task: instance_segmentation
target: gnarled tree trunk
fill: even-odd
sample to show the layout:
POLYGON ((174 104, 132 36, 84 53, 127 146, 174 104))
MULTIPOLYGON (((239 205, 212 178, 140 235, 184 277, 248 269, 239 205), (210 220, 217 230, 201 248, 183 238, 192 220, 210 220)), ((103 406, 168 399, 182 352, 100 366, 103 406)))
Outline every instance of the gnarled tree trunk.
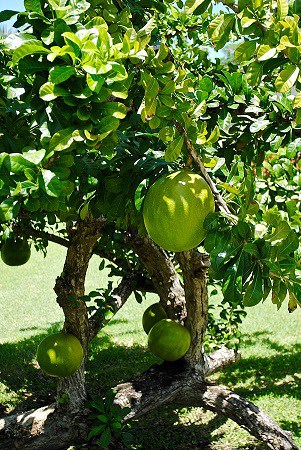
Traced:
POLYGON ((89 216, 84 220, 79 220, 74 228, 70 230, 69 239, 69 244, 62 274, 57 278, 55 287, 54 289, 57 295, 57 301, 64 311, 65 319, 64 330, 73 334, 80 340, 84 351, 85 358, 79 370, 68 378, 59 379, 57 396, 58 402, 58 407, 74 414, 81 410, 86 397, 85 378, 85 362, 88 352, 88 344, 90 340, 90 327, 86 305, 82 298, 85 294, 85 280, 88 267, 94 248, 99 237, 103 221, 99 220, 98 221, 92 220, 89 216))

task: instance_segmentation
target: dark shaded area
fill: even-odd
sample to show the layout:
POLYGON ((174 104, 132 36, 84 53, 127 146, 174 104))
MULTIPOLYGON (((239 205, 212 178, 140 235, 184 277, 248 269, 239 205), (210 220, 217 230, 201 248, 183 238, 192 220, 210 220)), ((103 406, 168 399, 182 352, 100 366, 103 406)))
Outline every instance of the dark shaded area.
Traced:
POLYGON ((241 358, 235 365, 224 370, 219 377, 220 382, 234 388, 241 395, 246 396, 251 400, 258 396, 272 394, 276 397, 280 397, 285 395, 297 399, 301 399, 301 344, 287 345, 280 345, 268 337, 268 331, 266 332, 257 332, 243 340, 245 346, 251 346, 259 343, 264 346, 277 352, 277 354, 267 357, 262 357, 254 356, 247 358, 241 358), (244 388, 235 388, 237 382, 243 383, 247 386, 244 388), (248 389, 248 384, 253 386, 251 390, 248 389))
MULTIPOLYGON (((253 357, 242 359, 235 365, 225 370, 219 377, 220 382, 233 388, 241 395, 251 400, 261 395, 272 394, 276 397, 285 395, 301 399, 300 379, 297 375, 301 367, 301 344, 296 344, 290 347, 273 342, 268 336, 268 332, 258 332, 243 339, 245 347, 259 342, 278 352, 273 357, 253 357), (235 387, 238 382, 247 385, 243 388, 235 387), (252 389, 248 389, 248 385, 252 385, 252 389)), ((209 419, 202 416, 202 410, 197 411, 195 418, 191 423, 180 423, 177 407, 168 407, 160 408, 139 419, 133 420, 130 425, 136 449, 147 450, 168 450, 197 449, 210 450, 223 436, 224 432, 221 428, 227 419, 215 416, 209 419)), ((15 392, 17 396, 15 412, 24 411, 51 403, 55 395, 56 387, 56 380, 43 374, 33 363, 38 344, 46 335, 60 331, 61 324, 57 323, 47 330, 41 330, 40 334, 16 343, 5 343, 0 346, 0 381, 10 390, 15 392)), ((90 348, 90 358, 87 364, 88 395, 91 397, 103 395, 107 389, 140 373, 156 361, 147 349, 139 345, 127 347, 117 345, 105 334, 99 334, 92 342, 90 348)), ((301 436, 299 424, 291 420, 288 419, 278 424, 296 436, 301 436)), ((266 450, 265 444, 253 442, 236 450, 266 450)), ((4 415, 10 405, 0 404, 0 415, 4 415)), ((111 448, 120 449, 125 448, 119 443, 111 448)), ((232 449, 225 446, 223 450, 232 449)), ((114 320, 115 323, 123 322, 114 320)))
POLYGON ((61 323, 55 323, 49 329, 41 330, 41 333, 20 341, 4 343, 0 345, 0 380, 10 391, 14 391, 17 397, 17 402, 14 398, 14 404, 17 403, 17 408, 12 409, 12 405, 8 404, 0 403, 0 416, 5 414, 8 410, 13 410, 10 412, 17 412, 26 411, 34 408, 38 408, 52 402, 56 391, 56 381, 52 378, 45 375, 35 366, 34 361, 38 345, 43 338, 50 334, 60 331, 61 327, 61 323))

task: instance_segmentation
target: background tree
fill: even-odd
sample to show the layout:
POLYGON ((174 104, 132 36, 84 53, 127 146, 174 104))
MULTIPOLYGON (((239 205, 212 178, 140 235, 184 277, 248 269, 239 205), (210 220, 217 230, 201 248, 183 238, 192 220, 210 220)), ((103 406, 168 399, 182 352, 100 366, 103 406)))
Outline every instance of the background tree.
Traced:
MULTIPOLYGON (((45 251, 50 240, 68 248, 63 273, 56 279, 55 292, 65 315, 64 329, 78 337, 88 358, 88 344, 134 291, 139 301, 143 292, 156 292, 169 317, 186 324, 192 339, 191 348, 182 362, 156 366, 130 382, 118 386, 115 403, 132 408, 128 418, 141 415, 160 405, 174 402, 185 405, 199 405, 231 418, 273 449, 297 449, 291 437, 255 406, 227 389, 207 382, 205 376, 235 361, 238 333, 237 326, 246 308, 269 298, 279 307, 286 301, 290 312, 300 306, 300 122, 300 34, 297 2, 254 0, 228 4, 225 13, 214 14, 212 2, 191 0, 184 2, 86 0, 49 0, 45 2, 25 0, 25 12, 3 11, 0 15, 2 21, 17 15, 15 26, 20 30, 1 40, 0 55, 1 96, 0 121, 0 213, 2 242, 13 236, 21 236, 31 241, 37 249, 45 251), (161 249, 146 235, 142 216, 143 200, 149 186, 166 172, 186 167, 200 173, 208 183, 215 197, 216 211, 206 218, 207 237, 199 249, 174 254, 161 249), (114 289, 85 294, 85 275, 93 252, 111 262, 111 276, 121 276, 120 284, 114 289), (204 47, 212 45, 217 50, 236 40, 235 60, 227 65, 210 61, 204 47), (207 284, 220 286, 224 299, 221 303, 220 319, 216 320, 209 310, 207 284), (229 347, 219 347, 222 341, 229 347)), ((24 423, 25 430, 10 432, 19 419, 15 416, 4 420, 0 440, 5 446, 22 442, 23 448, 63 448, 85 436, 86 429, 82 423, 83 407, 86 397, 84 362, 75 375, 59 380, 56 404, 36 411, 30 416, 36 423, 34 439, 30 420, 24 423)))

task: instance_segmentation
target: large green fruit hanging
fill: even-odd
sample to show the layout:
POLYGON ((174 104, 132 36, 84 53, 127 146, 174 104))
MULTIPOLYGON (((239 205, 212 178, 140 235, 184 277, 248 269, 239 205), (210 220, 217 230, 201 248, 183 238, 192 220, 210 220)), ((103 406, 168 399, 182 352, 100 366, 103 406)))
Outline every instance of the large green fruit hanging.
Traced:
POLYGON ((160 302, 151 305, 145 310, 142 319, 142 324, 145 332, 148 334, 152 327, 158 322, 163 319, 168 318, 168 317, 163 307, 160 302))
POLYGON ((19 266, 24 264, 30 259, 31 253, 30 247, 28 243, 25 239, 19 238, 14 239, 9 237, 2 246, 1 251, 1 257, 4 263, 10 266, 19 266))
POLYGON ((214 212, 215 207, 213 194, 205 180, 199 175, 190 171, 182 170, 164 176, 156 181, 150 188, 145 198, 143 209, 143 213, 144 221, 147 231, 152 239, 160 246, 166 250, 177 252, 185 251, 193 248, 199 245, 205 237, 206 232, 203 226, 205 217, 210 213, 214 212))
POLYGON ((179 323, 169 319, 163 319, 153 326, 148 335, 148 347, 153 354, 162 359, 168 361, 175 361, 183 357, 189 349, 191 340, 189 331, 179 323))
POLYGON ((74 335, 67 333, 59 333, 48 336, 42 340, 38 347, 37 354, 37 360, 42 370, 48 375, 61 378, 70 376, 80 367, 83 360, 84 354, 82 346, 79 340, 74 335))

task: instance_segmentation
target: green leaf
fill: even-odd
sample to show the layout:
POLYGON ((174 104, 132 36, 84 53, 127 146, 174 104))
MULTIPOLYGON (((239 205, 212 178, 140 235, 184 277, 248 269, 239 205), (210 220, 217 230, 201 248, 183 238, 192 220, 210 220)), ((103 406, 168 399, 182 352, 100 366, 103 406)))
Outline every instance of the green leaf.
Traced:
POLYGON ((215 44, 217 50, 222 48, 227 42, 231 31, 235 22, 235 14, 221 14, 216 17, 209 25, 208 30, 208 34, 215 44))
POLYGON ((184 9, 185 13, 189 15, 194 13, 193 12, 206 0, 187 0, 185 4, 185 8, 184 9))
POLYGON ((272 292, 272 302, 278 306, 278 310, 286 297, 287 293, 287 287, 285 283, 279 279, 275 278, 273 283, 272 292))
POLYGON ((99 26, 98 31, 97 48, 103 61, 107 61, 109 54, 110 48, 112 44, 112 39, 111 37, 105 28, 99 26))
POLYGON ((260 45, 257 52, 257 57, 258 61, 264 61, 272 58, 276 55, 277 51, 276 48, 272 48, 268 45, 260 45))
POLYGON ((61 193, 62 189, 62 184, 58 177, 52 172, 51 171, 46 169, 42 169, 41 173, 39 174, 38 181, 39 185, 46 193, 47 194, 52 197, 59 197, 61 193))
POLYGON ((23 172, 27 168, 33 168, 34 164, 28 160, 21 154, 15 153, 16 154, 13 153, 9 155, 10 161, 10 171, 13 173, 18 173, 23 172))
POLYGON ((301 93, 299 93, 301 92, 297 93, 293 101, 293 108, 301 108, 301 93))
POLYGON ((99 443, 100 447, 107 447, 110 443, 112 438, 111 435, 111 431, 109 427, 107 427, 102 434, 100 438, 99 443))
POLYGON ((260 258, 260 254, 257 245, 254 243, 250 242, 245 245, 244 244, 243 250, 248 253, 254 256, 259 259, 260 258))
POLYGON ((105 81, 105 78, 100 75, 96 75, 87 73, 87 84, 90 89, 94 92, 99 93, 105 81))
POLYGON ((50 141, 49 145, 49 149, 53 151, 61 151, 66 149, 70 147, 76 138, 78 140, 83 140, 83 138, 80 139, 79 133, 78 130, 73 130, 75 129, 71 127, 66 129, 61 130, 53 135, 50 141))
POLYGON ((170 126, 166 126, 166 127, 161 128, 158 135, 161 140, 166 143, 173 141, 175 137, 175 131, 176 133, 175 127, 170 126))
POLYGON ((284 18, 288 15, 289 7, 287 0, 277 0, 277 15, 280 20, 284 18))
POLYGON ((232 236, 230 232, 213 231, 208 233, 204 243, 205 250, 209 253, 211 258, 212 266, 214 270, 219 269, 227 263, 231 259, 235 257, 242 248, 242 243, 240 242, 233 246, 232 236))
POLYGON ((291 231, 291 229, 289 225, 286 221, 280 221, 277 225, 273 233, 265 238, 272 246, 282 243, 283 240, 286 239, 291 231))
POLYGON ((40 150, 30 150, 22 154, 23 157, 30 162, 36 165, 37 165, 44 159, 46 152, 46 150, 42 149, 40 150))
POLYGON ((68 91, 61 87, 54 84, 50 82, 47 82, 40 87, 39 94, 41 99, 47 102, 51 101, 60 96, 66 96, 70 95, 68 91))
POLYGON ((291 313, 299 306, 301 306, 301 304, 298 300, 295 294, 292 290, 290 290, 289 295, 288 309, 289 313, 291 313))
POLYGON ((34 74, 39 71, 48 71, 51 66, 49 62, 43 61, 39 61, 35 59, 30 56, 29 56, 20 60, 18 66, 20 72, 23 72, 27 74, 34 74))
POLYGON ((101 434, 106 426, 106 424, 102 424, 97 427, 94 427, 88 435, 88 440, 89 440, 93 437, 98 435, 101 434))
POLYGON ((278 76, 275 83, 276 91, 283 93, 286 92, 292 88, 296 82, 299 75, 300 70, 298 66, 293 65, 289 65, 289 66, 282 70, 278 76))
POLYGON ((89 212, 89 202, 88 202, 86 203, 85 203, 83 207, 80 210, 80 217, 83 221, 86 218, 89 212))
POLYGON ((14 197, 10 197, 3 201, 0 205, 0 222, 6 222, 11 220, 15 217, 16 217, 19 211, 21 205, 20 200, 16 200, 16 198, 14 197))
POLYGON ((143 28, 138 31, 137 36, 139 38, 141 38, 145 36, 150 36, 153 30, 157 27, 157 23, 155 19, 153 18, 151 18, 146 24, 143 28))
POLYGON ((168 162, 172 162, 176 160, 179 156, 184 143, 184 137, 182 136, 180 136, 177 138, 168 145, 166 149, 165 156, 165 160, 168 162))
POLYGON ((26 10, 27 11, 32 12, 36 12, 42 14, 43 14, 43 12, 41 8, 41 5, 40 0, 24 0, 24 6, 26 10))
POLYGON ((220 130, 218 126, 216 125, 206 142, 206 144, 213 144, 217 142, 220 136, 220 130))
POLYGON ((252 17, 249 16, 251 15, 244 15, 241 20, 241 24, 242 28, 247 28, 249 27, 256 22, 256 19, 252 17))
POLYGON ((261 118, 259 119, 258 119, 254 122, 253 123, 250 127, 251 134, 252 133, 256 133, 259 131, 265 130, 270 123, 270 121, 262 118, 261 118))
POLYGON ((154 99, 158 94, 159 90, 159 86, 158 82, 155 78, 151 77, 150 78, 148 83, 147 81, 145 92, 145 97, 148 99, 154 99))
POLYGON ((245 293, 243 302, 245 307, 251 307, 256 305, 262 300, 263 296, 263 283, 261 267, 260 267, 258 263, 255 268, 252 281, 248 286, 245 293))
POLYGON ((67 66, 56 67, 51 69, 49 73, 50 77, 50 81, 54 84, 59 84, 69 79, 71 76, 76 74, 75 68, 73 66, 69 66, 65 65, 67 66))
POLYGON ((122 103, 118 102, 103 102, 101 106, 101 110, 104 115, 111 116, 119 119, 123 119, 126 116, 127 112, 126 106, 122 103))
POLYGON ((243 43, 238 46, 235 51, 234 55, 236 60, 239 62, 249 61, 253 56, 256 49, 256 43, 254 40, 250 40, 243 43))
POLYGON ((26 56, 34 54, 47 54, 51 51, 44 47, 40 41, 32 39, 32 40, 28 41, 24 44, 23 44, 15 50, 13 54, 12 61, 13 65, 15 65, 18 61, 26 56))
POLYGON ((4 10, 0 12, 0 23, 3 22, 7 21, 13 17, 14 16, 18 14, 18 11, 8 10, 4 10))
POLYGON ((263 65, 258 62, 254 62, 249 65, 246 75, 247 75, 247 77, 248 83, 252 86, 257 86, 261 81, 261 80, 263 73, 263 65))
POLYGON ((99 134, 99 139, 103 139, 107 136, 113 131, 114 131, 118 128, 120 121, 116 117, 110 116, 104 117, 106 118, 101 119, 99 123, 98 122, 98 127, 100 135, 99 134))
POLYGON ((282 241, 281 245, 277 246, 277 258, 281 258, 297 250, 299 246, 299 239, 297 233, 292 230, 291 229, 287 237, 282 241))
POLYGON ((157 99, 155 98, 150 98, 146 97, 145 100, 145 112, 147 117, 151 117, 155 115, 157 106, 157 99))

